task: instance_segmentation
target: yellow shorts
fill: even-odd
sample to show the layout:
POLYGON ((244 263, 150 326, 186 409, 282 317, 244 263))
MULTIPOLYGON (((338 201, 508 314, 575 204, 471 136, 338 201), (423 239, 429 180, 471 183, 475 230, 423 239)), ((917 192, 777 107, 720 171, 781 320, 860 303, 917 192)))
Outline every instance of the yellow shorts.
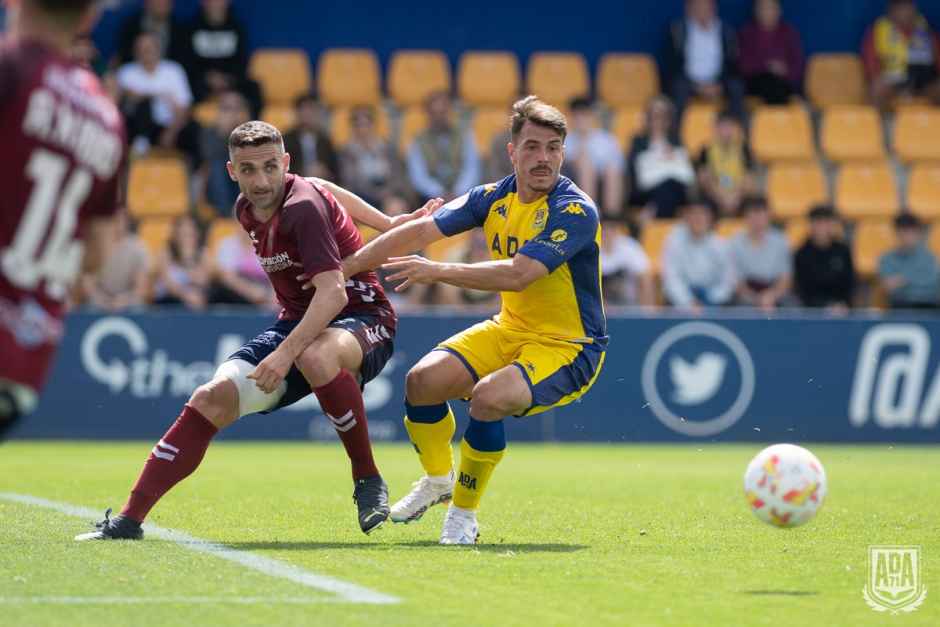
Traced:
POLYGON ((475 381, 511 364, 519 368, 532 391, 532 405, 519 416, 534 415, 555 407, 565 406, 583 396, 594 383, 603 365, 605 354, 601 347, 591 344, 583 344, 544 337, 534 333, 509 329, 493 320, 487 320, 473 326, 441 343, 435 350, 443 350, 456 356, 469 370, 475 381))

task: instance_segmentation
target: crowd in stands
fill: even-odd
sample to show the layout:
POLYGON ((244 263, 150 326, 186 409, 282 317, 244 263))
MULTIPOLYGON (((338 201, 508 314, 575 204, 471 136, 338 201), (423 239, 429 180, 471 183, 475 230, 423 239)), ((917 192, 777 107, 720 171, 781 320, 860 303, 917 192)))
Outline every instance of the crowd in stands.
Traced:
MULTIPOLYGON (((238 189, 226 173, 227 136, 236 125, 258 116, 282 128, 294 173, 336 181, 390 215, 399 215, 438 195, 450 200, 472 187, 510 174, 508 106, 520 94, 533 91, 565 111, 569 122, 564 172, 596 200, 604 227, 602 269, 608 305, 673 306, 691 312, 732 305, 770 310, 794 306, 817 307, 838 314, 859 306, 935 308, 940 300, 940 270, 935 253, 940 236, 940 147, 927 131, 940 125, 940 40, 911 0, 886 0, 886 13, 868 28, 857 55, 804 55, 799 32, 783 19, 780 0, 755 0, 752 21, 737 31, 720 18, 715 0, 685 0, 685 14, 665 32, 662 74, 647 55, 611 54, 601 60, 594 90, 583 59, 578 54, 538 53, 531 58, 525 88, 512 53, 465 54, 453 86, 447 59, 440 53, 403 53, 391 59, 385 100, 375 54, 368 50, 324 52, 313 77, 305 53, 272 52, 265 66, 263 50, 249 54, 246 28, 225 0, 202 0, 198 13, 187 23, 176 19, 172 0, 145 0, 141 11, 126 18, 113 59, 100 59, 89 37, 76 40, 73 55, 104 76, 126 118, 132 159, 128 207, 121 215, 121 236, 113 257, 97 276, 84 277, 78 300, 108 311, 149 304, 175 304, 198 310, 217 303, 275 307, 272 293, 247 239, 230 217, 238 189), (180 199, 169 192, 174 167, 182 169, 180 199)), ((409 304, 496 307, 499 296, 436 285, 416 287, 396 299, 409 304)), ((425 253, 447 262, 488 259, 487 243, 480 234, 466 234, 425 253)))

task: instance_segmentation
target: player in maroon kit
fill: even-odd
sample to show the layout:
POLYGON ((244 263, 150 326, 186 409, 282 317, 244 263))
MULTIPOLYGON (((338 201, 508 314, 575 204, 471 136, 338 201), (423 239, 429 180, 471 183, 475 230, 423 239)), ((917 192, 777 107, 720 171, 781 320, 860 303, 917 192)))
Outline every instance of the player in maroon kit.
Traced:
POLYGON ((17 420, 33 410, 63 329, 64 301, 79 271, 94 271, 104 256, 111 237, 125 143, 123 123, 115 105, 109 99, 95 76, 66 57, 76 33, 89 26, 94 14, 93 0, 8 0, 8 31, 0 40, 0 136, 4 141, 3 165, 0 176, 0 324, 0 441, 17 420))
POLYGON ((229 140, 229 173, 242 190, 235 206, 236 217, 247 232, 283 308, 275 324, 239 349, 219 368, 212 380, 196 389, 174 424, 154 448, 120 515, 98 524, 98 531, 80 535, 76 539, 141 539, 141 523, 154 505, 172 487, 197 469, 214 434, 246 414, 266 413, 295 402, 313 392, 338 433, 352 463, 355 499, 361 530, 368 534, 389 517, 387 489, 373 460, 361 387, 379 373, 392 354, 397 319, 374 272, 364 272, 345 280, 340 261, 363 246, 362 238, 346 210, 338 203, 332 193, 317 182, 287 173, 290 161, 277 128, 263 122, 249 122, 234 129, 229 140), (304 290, 298 276, 311 275, 314 290, 304 290))

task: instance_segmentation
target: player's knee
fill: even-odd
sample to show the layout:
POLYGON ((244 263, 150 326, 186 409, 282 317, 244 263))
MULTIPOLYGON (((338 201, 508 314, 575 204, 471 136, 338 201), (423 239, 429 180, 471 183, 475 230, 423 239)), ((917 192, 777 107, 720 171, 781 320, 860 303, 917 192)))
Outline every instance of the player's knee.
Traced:
POLYGON ((313 345, 305 350, 295 362, 297 366, 312 387, 317 388, 328 384, 338 375, 341 368, 335 352, 313 345))
POLYGON ((406 396, 409 402, 414 405, 421 405, 434 403, 439 401, 435 392, 434 379, 434 372, 432 367, 419 362, 409 370, 406 376, 406 396))
POLYGON ((226 383, 231 384, 225 380, 213 380, 196 388, 189 400, 188 404, 216 426, 221 429, 229 425, 238 419, 237 398, 227 388, 226 383))
POLYGON ((474 387, 471 400, 470 415, 477 420, 484 421, 493 421, 500 420, 508 416, 518 414, 525 409, 523 401, 510 391, 499 385, 494 380, 484 379, 474 387))

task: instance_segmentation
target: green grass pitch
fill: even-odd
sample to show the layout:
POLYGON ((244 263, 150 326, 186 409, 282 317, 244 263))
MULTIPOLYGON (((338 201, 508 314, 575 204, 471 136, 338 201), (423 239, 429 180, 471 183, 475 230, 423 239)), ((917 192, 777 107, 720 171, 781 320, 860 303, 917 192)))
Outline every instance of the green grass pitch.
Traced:
MULTIPOLYGON (((475 548, 436 546, 444 508, 435 508, 415 525, 387 525, 369 538, 360 533, 355 521, 347 463, 340 444, 243 444, 222 442, 212 446, 200 470, 157 505, 151 523, 398 597, 398 604, 376 605, 342 602, 336 596, 152 537, 140 543, 73 543, 73 535, 90 529, 89 520, 0 499, 0 625, 200 625, 618 625, 741 626, 760 625, 839 626, 940 625, 940 448, 810 446, 827 468, 830 494, 817 519, 801 529, 781 530, 762 525, 748 510, 741 489, 743 470, 760 445, 616 446, 512 444, 494 477, 480 513, 482 544, 475 548), (918 611, 894 616, 873 612, 861 597, 867 578, 867 546, 874 544, 920 544, 928 596, 918 611)), ((107 506, 119 508, 152 443, 106 444, 12 442, 0 448, 0 492, 25 494, 103 511, 107 506)), ((408 445, 382 445, 376 455, 395 499, 407 490, 420 472, 416 457, 408 445)))

